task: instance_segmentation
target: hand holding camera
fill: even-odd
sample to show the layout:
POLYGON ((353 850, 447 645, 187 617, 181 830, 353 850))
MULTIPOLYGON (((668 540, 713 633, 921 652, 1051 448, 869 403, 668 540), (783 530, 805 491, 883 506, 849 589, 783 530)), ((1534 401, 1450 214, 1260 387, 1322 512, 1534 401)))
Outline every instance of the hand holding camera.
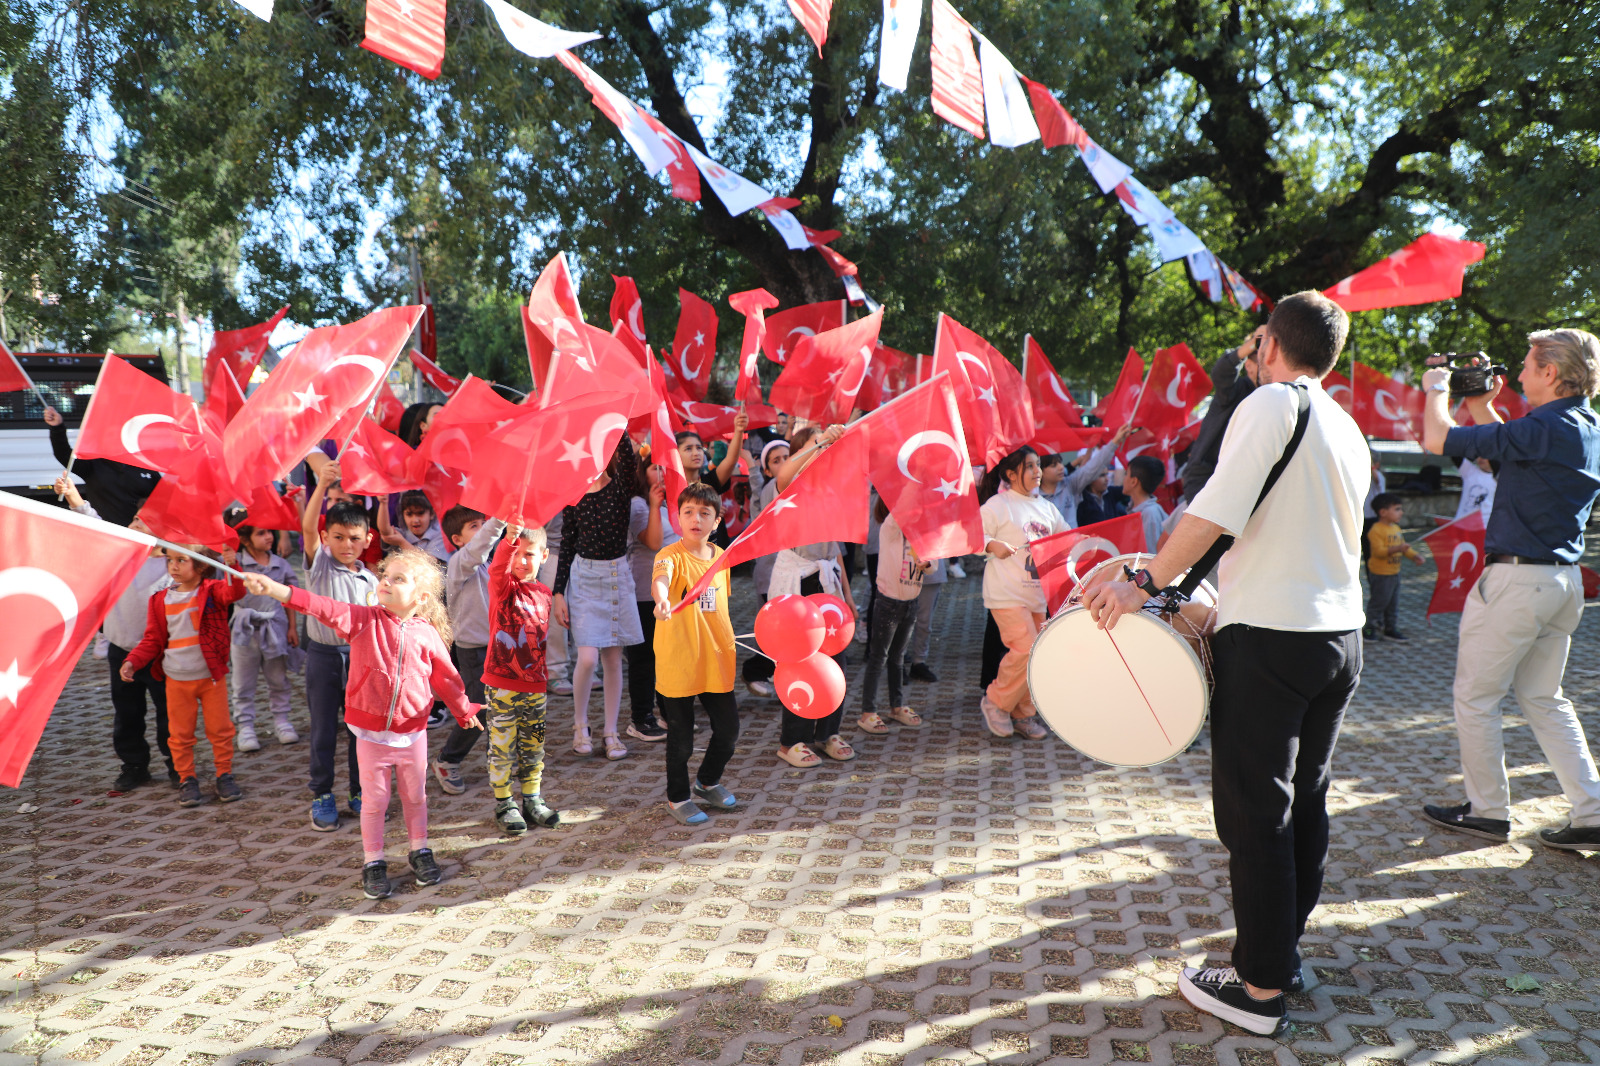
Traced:
MULTIPOLYGON (((1451 352, 1431 355, 1425 362, 1426 366, 1439 369, 1448 368, 1449 389, 1452 399, 1470 398, 1498 392, 1503 378, 1508 372, 1507 366, 1492 363, 1486 353, 1480 351, 1468 353, 1451 352)), ((1424 388, 1428 387, 1440 377, 1430 370, 1424 378, 1424 388)))

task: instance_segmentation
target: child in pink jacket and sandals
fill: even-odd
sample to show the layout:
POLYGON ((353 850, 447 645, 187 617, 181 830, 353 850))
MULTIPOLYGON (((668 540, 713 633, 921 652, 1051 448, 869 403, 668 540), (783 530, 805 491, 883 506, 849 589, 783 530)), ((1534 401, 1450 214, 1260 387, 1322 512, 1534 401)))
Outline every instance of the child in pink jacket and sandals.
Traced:
POLYGON ((262 575, 250 574, 243 580, 250 593, 267 595, 325 623, 348 640, 351 648, 344 720, 356 736, 362 792, 363 887, 367 898, 380 899, 390 895, 384 840, 391 766, 397 772, 404 819, 410 843, 409 865, 419 886, 438 884, 442 875, 428 843, 425 786, 427 775, 427 718, 435 695, 445 703, 464 728, 481 728, 477 705, 468 702, 461 678, 449 659, 448 646, 452 633, 442 596, 443 584, 439 565, 420 549, 408 548, 390 554, 383 562, 374 607, 344 603, 284 585, 262 575))

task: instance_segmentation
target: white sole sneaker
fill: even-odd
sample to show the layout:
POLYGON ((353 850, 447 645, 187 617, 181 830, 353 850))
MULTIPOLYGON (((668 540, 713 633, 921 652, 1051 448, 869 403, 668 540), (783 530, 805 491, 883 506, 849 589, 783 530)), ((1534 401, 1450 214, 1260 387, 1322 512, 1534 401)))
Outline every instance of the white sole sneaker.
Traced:
POLYGON ((259 740, 252 727, 246 726, 240 726, 236 735, 236 745, 238 750, 242 752, 253 752, 261 750, 259 740))
POLYGON ((980 702, 980 711, 985 721, 986 726, 994 737, 1007 738, 1013 736, 1015 729, 1011 716, 992 701, 985 695, 980 702))
POLYGON ((1223 1019, 1259 1035, 1272 1036, 1286 1024, 1286 1018, 1279 1016, 1265 1016, 1230 1004, 1192 982, 1186 970, 1180 973, 1178 987, 1183 998, 1195 1008, 1223 1019))

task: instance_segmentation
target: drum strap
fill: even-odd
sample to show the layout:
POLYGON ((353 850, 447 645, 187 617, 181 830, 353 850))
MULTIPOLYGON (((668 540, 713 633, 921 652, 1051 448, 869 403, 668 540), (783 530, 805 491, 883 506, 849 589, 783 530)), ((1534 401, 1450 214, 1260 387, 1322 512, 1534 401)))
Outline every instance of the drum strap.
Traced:
MULTIPOLYGON (((1252 509, 1252 515, 1260 507, 1279 479, 1299 447, 1308 426, 1310 401, 1307 387, 1294 382, 1291 386, 1296 392, 1297 412, 1295 428, 1282 454, 1267 475, 1255 505, 1252 509)), ((1235 537, 1225 534, 1218 537, 1203 557, 1192 566, 1178 588, 1183 600, 1188 600, 1204 579, 1215 567, 1225 553, 1234 545, 1235 537)))

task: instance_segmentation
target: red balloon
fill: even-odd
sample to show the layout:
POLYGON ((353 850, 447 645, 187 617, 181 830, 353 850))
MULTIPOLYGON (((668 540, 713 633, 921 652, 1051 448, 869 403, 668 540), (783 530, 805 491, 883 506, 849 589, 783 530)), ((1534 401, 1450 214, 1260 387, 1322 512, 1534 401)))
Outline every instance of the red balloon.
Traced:
POLYGON ((758 611, 754 626, 755 636, 762 651, 777 663, 797 662, 813 655, 818 651, 827 635, 825 620, 817 605, 799 595, 781 595, 770 600, 758 611))
POLYGON ((826 626, 826 635, 819 649, 825 655, 837 655, 849 647, 855 632, 855 616, 853 606, 837 596, 819 593, 804 597, 814 604, 821 613, 826 626))
POLYGON ((774 686, 778 696, 785 707, 798 716, 809 719, 822 719, 841 707, 846 691, 846 681, 843 671, 834 660, 819 652, 799 661, 778 663, 774 673, 774 686))

